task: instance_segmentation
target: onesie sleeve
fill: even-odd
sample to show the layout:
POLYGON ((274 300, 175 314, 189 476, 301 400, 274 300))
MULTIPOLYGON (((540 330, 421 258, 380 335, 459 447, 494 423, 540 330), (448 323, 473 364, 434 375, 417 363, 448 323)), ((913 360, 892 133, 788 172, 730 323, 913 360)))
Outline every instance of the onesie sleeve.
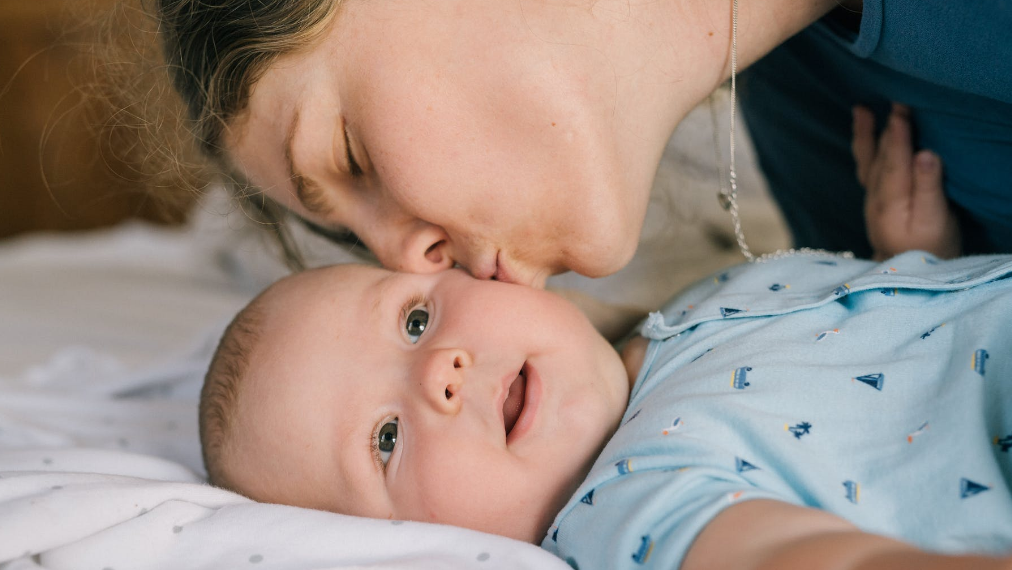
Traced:
MULTIPOLYGON (((679 467, 655 457, 635 457, 616 461, 611 467, 613 473, 597 472, 580 491, 582 495, 549 532, 543 546, 567 561, 574 568, 657 568, 674 569, 678 568, 696 537, 715 516, 731 505, 744 501, 763 498, 797 503, 787 494, 779 494, 756 486, 736 471, 735 464, 746 471, 757 468, 746 461, 730 457, 728 469, 711 465, 679 467)), ((714 460, 723 455, 706 453, 714 460)), ((696 463, 708 463, 701 458, 696 463)))

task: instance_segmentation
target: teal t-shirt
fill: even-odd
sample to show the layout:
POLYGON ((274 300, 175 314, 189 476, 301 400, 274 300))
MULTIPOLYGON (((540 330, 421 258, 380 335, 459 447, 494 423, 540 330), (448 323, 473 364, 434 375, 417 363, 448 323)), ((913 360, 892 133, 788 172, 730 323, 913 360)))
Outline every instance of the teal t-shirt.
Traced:
POLYGON ((864 191, 856 177, 851 149, 853 105, 864 105, 875 111, 878 127, 884 127, 892 101, 911 107, 914 150, 930 149, 942 157, 944 189, 960 219, 966 253, 1012 253, 1012 5, 1008 0, 953 2, 949 0, 864 0, 863 12, 848 27, 842 7, 783 44, 742 73, 741 92, 742 109, 763 170, 799 246, 853 251, 863 257, 871 256, 863 214, 864 191))
POLYGON ((542 545, 579 568, 677 568, 699 531, 723 509, 740 501, 767 498, 829 511, 868 531, 894 537, 933 551, 1008 553, 1012 550, 1012 328, 1012 256, 974 257, 942 262, 918 251, 880 263, 815 255, 798 255, 765 263, 740 265, 694 286, 648 318, 640 332, 651 340, 620 427, 606 446, 584 483, 558 516, 542 545))

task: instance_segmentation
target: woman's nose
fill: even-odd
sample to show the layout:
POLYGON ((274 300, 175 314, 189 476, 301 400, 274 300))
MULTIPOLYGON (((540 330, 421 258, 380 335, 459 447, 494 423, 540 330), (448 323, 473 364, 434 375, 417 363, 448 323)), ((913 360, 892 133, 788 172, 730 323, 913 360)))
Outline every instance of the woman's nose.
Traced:
POLYGON ((454 261, 451 255, 449 237, 441 227, 422 221, 415 221, 402 228, 382 228, 388 235, 381 239, 383 244, 376 253, 381 263, 388 268, 393 270, 412 273, 433 273, 453 267, 454 261))
POLYGON ((422 392, 422 399, 440 413, 456 414, 462 406, 462 393, 465 377, 472 363, 471 357, 466 351, 459 349, 435 349, 425 354, 420 376, 417 381, 422 392))

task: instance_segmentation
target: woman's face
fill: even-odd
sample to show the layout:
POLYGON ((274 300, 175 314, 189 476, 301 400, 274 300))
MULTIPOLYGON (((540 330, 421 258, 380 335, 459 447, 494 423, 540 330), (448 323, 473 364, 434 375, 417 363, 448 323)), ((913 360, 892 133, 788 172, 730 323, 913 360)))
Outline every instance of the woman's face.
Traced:
POLYGON ((492 278, 542 287, 548 276, 570 269, 589 276, 607 275, 627 264, 637 244, 659 151, 625 125, 614 58, 584 44, 565 26, 576 25, 563 7, 512 0, 418 2, 414 0, 347 0, 320 41, 308 50, 278 59, 255 85, 248 107, 236 120, 225 140, 234 169, 279 204, 320 227, 356 235, 389 269, 425 273, 459 264, 480 279, 492 278))

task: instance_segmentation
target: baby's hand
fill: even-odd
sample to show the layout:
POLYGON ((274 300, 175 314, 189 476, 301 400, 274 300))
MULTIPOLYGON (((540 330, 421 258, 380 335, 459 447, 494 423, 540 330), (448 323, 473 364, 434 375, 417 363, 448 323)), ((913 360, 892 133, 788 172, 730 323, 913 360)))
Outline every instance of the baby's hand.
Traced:
POLYGON ((950 209, 942 187, 942 166, 939 157, 931 151, 923 150, 914 154, 912 148, 909 108, 895 103, 887 126, 876 144, 874 136, 874 115, 865 107, 855 107, 853 114, 853 137, 852 149, 857 166, 857 177, 866 190, 865 212, 868 235, 878 261, 912 249, 926 250, 942 258, 957 257, 961 252, 961 236, 956 216, 950 209))

